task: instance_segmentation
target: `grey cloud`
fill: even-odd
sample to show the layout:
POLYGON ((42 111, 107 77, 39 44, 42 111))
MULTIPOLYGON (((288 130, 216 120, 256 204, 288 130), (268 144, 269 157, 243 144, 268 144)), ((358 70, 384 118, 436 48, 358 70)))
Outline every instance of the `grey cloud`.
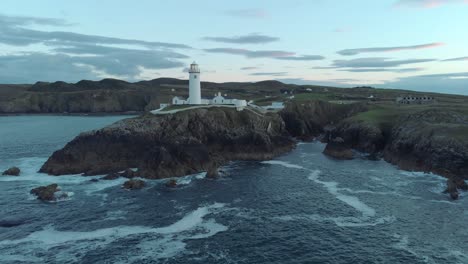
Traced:
POLYGON ((0 15, 0 25, 3 26, 16 26, 39 25, 62 26, 66 26, 71 25, 62 19, 50 18, 35 17, 25 16, 9 16, 1 14, 0 15))
POLYGON ((239 69, 243 70, 251 70, 258 69, 258 67, 243 67, 239 69))
POLYGON ((341 69, 338 71, 357 72, 391 72, 400 73, 415 72, 424 70, 424 68, 402 68, 398 69, 378 68, 353 68, 349 69, 341 69))
POLYGON ((263 18, 267 16, 267 12, 265 10, 256 8, 252 8, 250 9, 245 9, 227 10, 225 13, 230 16, 244 18, 263 18))
POLYGON ((467 57, 463 57, 453 58, 444 60, 442 60, 446 62, 455 61, 468 61, 468 56, 467 57))
POLYGON ((390 52, 406 50, 412 50, 425 49, 438 47, 444 45, 444 43, 430 43, 426 44, 417 45, 409 46, 405 46, 383 47, 366 48, 352 49, 347 49, 336 52, 341 55, 349 56, 353 55, 357 55, 361 53, 365 53, 384 52, 390 52))
POLYGON ((302 60, 300 61, 318 60, 325 58, 317 55, 309 55, 297 56, 294 52, 275 50, 262 50, 258 51, 244 49, 228 48, 213 48, 203 50, 210 53, 220 53, 236 55, 242 55, 248 58, 269 58, 283 60, 302 60))
POLYGON ((402 78, 395 81, 391 81, 379 86, 389 88, 389 87, 393 88, 432 92, 443 93, 457 94, 468 95, 468 72, 461 72, 457 73, 434 74, 426 75, 420 75, 402 78))
POLYGON ((296 56, 286 57, 280 57, 275 59, 284 60, 301 61, 308 61, 317 60, 321 60, 325 59, 325 57, 318 55, 304 55, 300 56, 296 56))
POLYGON ((273 42, 279 40, 279 38, 260 34, 255 33, 247 35, 230 37, 205 37, 202 39, 206 40, 225 43, 244 44, 261 44, 273 42))
POLYGON ((186 45, 180 44, 117 38, 93 35, 78 34, 73 32, 53 31, 41 31, 24 27, 30 25, 51 25, 55 26, 66 25, 65 21, 54 19, 27 17, 9 17, 0 15, 0 39, 0 43, 15 46, 21 46, 33 44, 43 44, 50 48, 47 53, 18 53, 14 56, 5 55, 0 56, 0 60, 12 77, 4 75, 0 81, 7 81, 11 79, 33 82, 37 80, 48 80, 53 79, 47 69, 54 69, 56 76, 53 80, 60 80, 69 81, 75 78, 88 78, 99 75, 96 71, 106 74, 117 75, 127 79, 133 79, 141 73, 141 68, 156 69, 166 69, 185 65, 179 60, 189 58, 185 55, 174 51, 173 48, 191 48, 186 45), (22 79, 8 69, 16 69, 22 73, 21 66, 29 70, 22 79), (34 62, 41 58, 43 59, 41 67, 34 63, 28 64, 29 61, 34 62), (118 45, 132 45, 136 48, 119 48, 118 45), (65 73, 65 70, 76 75, 65 73), (47 65, 52 63, 56 65, 47 65))
POLYGON ((285 72, 255 72, 257 73, 252 73, 249 75, 256 76, 285 76, 289 73, 285 72))
POLYGON ((378 57, 372 57, 370 58, 363 58, 347 60, 336 60, 332 63, 334 67, 343 68, 369 68, 392 67, 397 67, 402 65, 419 63, 435 61, 434 59, 416 59, 396 60, 392 60, 388 58, 378 57))
POLYGON ((90 67, 79 67, 72 57, 67 55, 59 54, 54 55, 42 53, 33 53, 31 54, 5 56, 0 56, 0 83, 33 83, 37 81, 53 81, 62 80, 74 82, 78 81, 81 79, 96 79, 97 77, 90 67))

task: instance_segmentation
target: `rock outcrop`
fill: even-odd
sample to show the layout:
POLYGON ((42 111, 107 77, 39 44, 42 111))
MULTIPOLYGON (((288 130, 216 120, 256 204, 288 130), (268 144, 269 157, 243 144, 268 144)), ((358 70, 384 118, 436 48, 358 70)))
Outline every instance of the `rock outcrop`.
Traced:
POLYGON ((349 146, 346 146, 344 140, 340 137, 339 137, 332 139, 326 146, 326 147, 323 152, 325 154, 328 156, 338 159, 344 160, 348 160, 353 159, 354 156, 352 150, 349 146))
POLYGON ((145 182, 143 180, 137 179, 131 179, 123 183, 123 188, 128 190, 132 190, 143 189, 141 188, 145 187, 145 182))
POLYGON ((468 180, 468 143, 463 135, 464 131, 468 131, 468 116, 451 111, 428 110, 402 117, 393 127, 391 135, 385 148, 384 155, 385 159, 403 169, 420 171, 433 172, 448 177, 460 177, 468 180))
POLYGON ((359 112, 365 111, 367 109, 365 105, 361 104, 338 105, 322 101, 308 101, 310 102, 294 103, 287 104, 284 110, 279 113, 285 122, 287 131, 294 137, 303 140, 310 140, 318 136, 324 132, 324 127, 329 124, 333 124, 342 120, 359 112))
POLYGON ((65 193, 61 193, 60 190, 59 186, 56 184, 50 184, 52 185, 38 187, 31 190, 30 193, 38 197, 36 198, 43 201, 55 201, 59 199, 67 198, 69 196, 65 193))
POLYGON ((18 167, 12 167, 8 169, 3 172, 2 175, 11 176, 19 176, 21 171, 20 170, 18 167))
POLYGON ((247 109, 239 112, 232 108, 216 107, 205 109, 199 109, 160 116, 149 114, 135 118, 123 120, 100 130, 83 133, 70 142, 62 149, 55 152, 41 168, 40 172, 56 175, 84 173, 86 175, 95 175, 113 173, 129 168, 138 168, 138 176, 146 178, 163 178, 181 176, 208 170, 216 164, 221 164, 233 160, 266 160, 291 150, 296 145, 291 139, 282 118, 276 114, 270 114, 264 115, 247 109))

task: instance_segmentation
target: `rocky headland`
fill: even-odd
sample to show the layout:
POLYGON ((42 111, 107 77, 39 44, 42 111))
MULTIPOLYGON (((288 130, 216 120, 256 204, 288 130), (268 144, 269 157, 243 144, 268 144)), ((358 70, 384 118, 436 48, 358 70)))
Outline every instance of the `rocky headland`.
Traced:
POLYGON ((128 168, 138 168, 134 176, 146 178, 167 178, 207 171, 213 178, 217 177, 217 168, 221 165, 234 160, 267 160, 289 151, 294 148, 296 140, 306 140, 319 139, 327 143, 324 153, 334 158, 345 159, 355 158, 354 153, 365 153, 368 159, 383 159, 405 170, 431 172, 447 177, 450 182, 448 192, 452 193, 455 184, 455 190, 468 190, 465 181, 468 177, 468 144, 464 137, 468 127, 468 117, 456 111, 423 110, 410 113, 399 114, 394 118, 378 122, 364 118, 371 111, 366 104, 339 105, 320 101, 310 101, 299 103, 289 103, 286 108, 278 113, 261 114, 252 109, 241 111, 226 107, 205 108, 179 112, 175 114, 161 115, 146 114, 139 117, 123 120, 99 130, 83 133, 70 142, 62 149, 55 152, 42 167, 39 171, 53 175, 74 174, 94 175, 118 173, 128 168))

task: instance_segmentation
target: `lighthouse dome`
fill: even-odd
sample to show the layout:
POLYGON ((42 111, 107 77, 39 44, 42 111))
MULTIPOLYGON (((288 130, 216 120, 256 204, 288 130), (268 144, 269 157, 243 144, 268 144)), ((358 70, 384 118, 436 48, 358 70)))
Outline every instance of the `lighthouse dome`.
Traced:
POLYGON ((195 62, 193 62, 190 66, 189 73, 200 73, 200 70, 198 64, 195 62))

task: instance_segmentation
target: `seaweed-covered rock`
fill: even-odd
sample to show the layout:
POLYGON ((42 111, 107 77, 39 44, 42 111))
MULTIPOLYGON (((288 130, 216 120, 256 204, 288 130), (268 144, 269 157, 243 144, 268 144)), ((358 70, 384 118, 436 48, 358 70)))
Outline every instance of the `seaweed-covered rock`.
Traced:
POLYGON ((8 169, 3 172, 2 175, 15 176, 19 176, 20 174, 20 169, 17 167, 12 167, 8 169))

